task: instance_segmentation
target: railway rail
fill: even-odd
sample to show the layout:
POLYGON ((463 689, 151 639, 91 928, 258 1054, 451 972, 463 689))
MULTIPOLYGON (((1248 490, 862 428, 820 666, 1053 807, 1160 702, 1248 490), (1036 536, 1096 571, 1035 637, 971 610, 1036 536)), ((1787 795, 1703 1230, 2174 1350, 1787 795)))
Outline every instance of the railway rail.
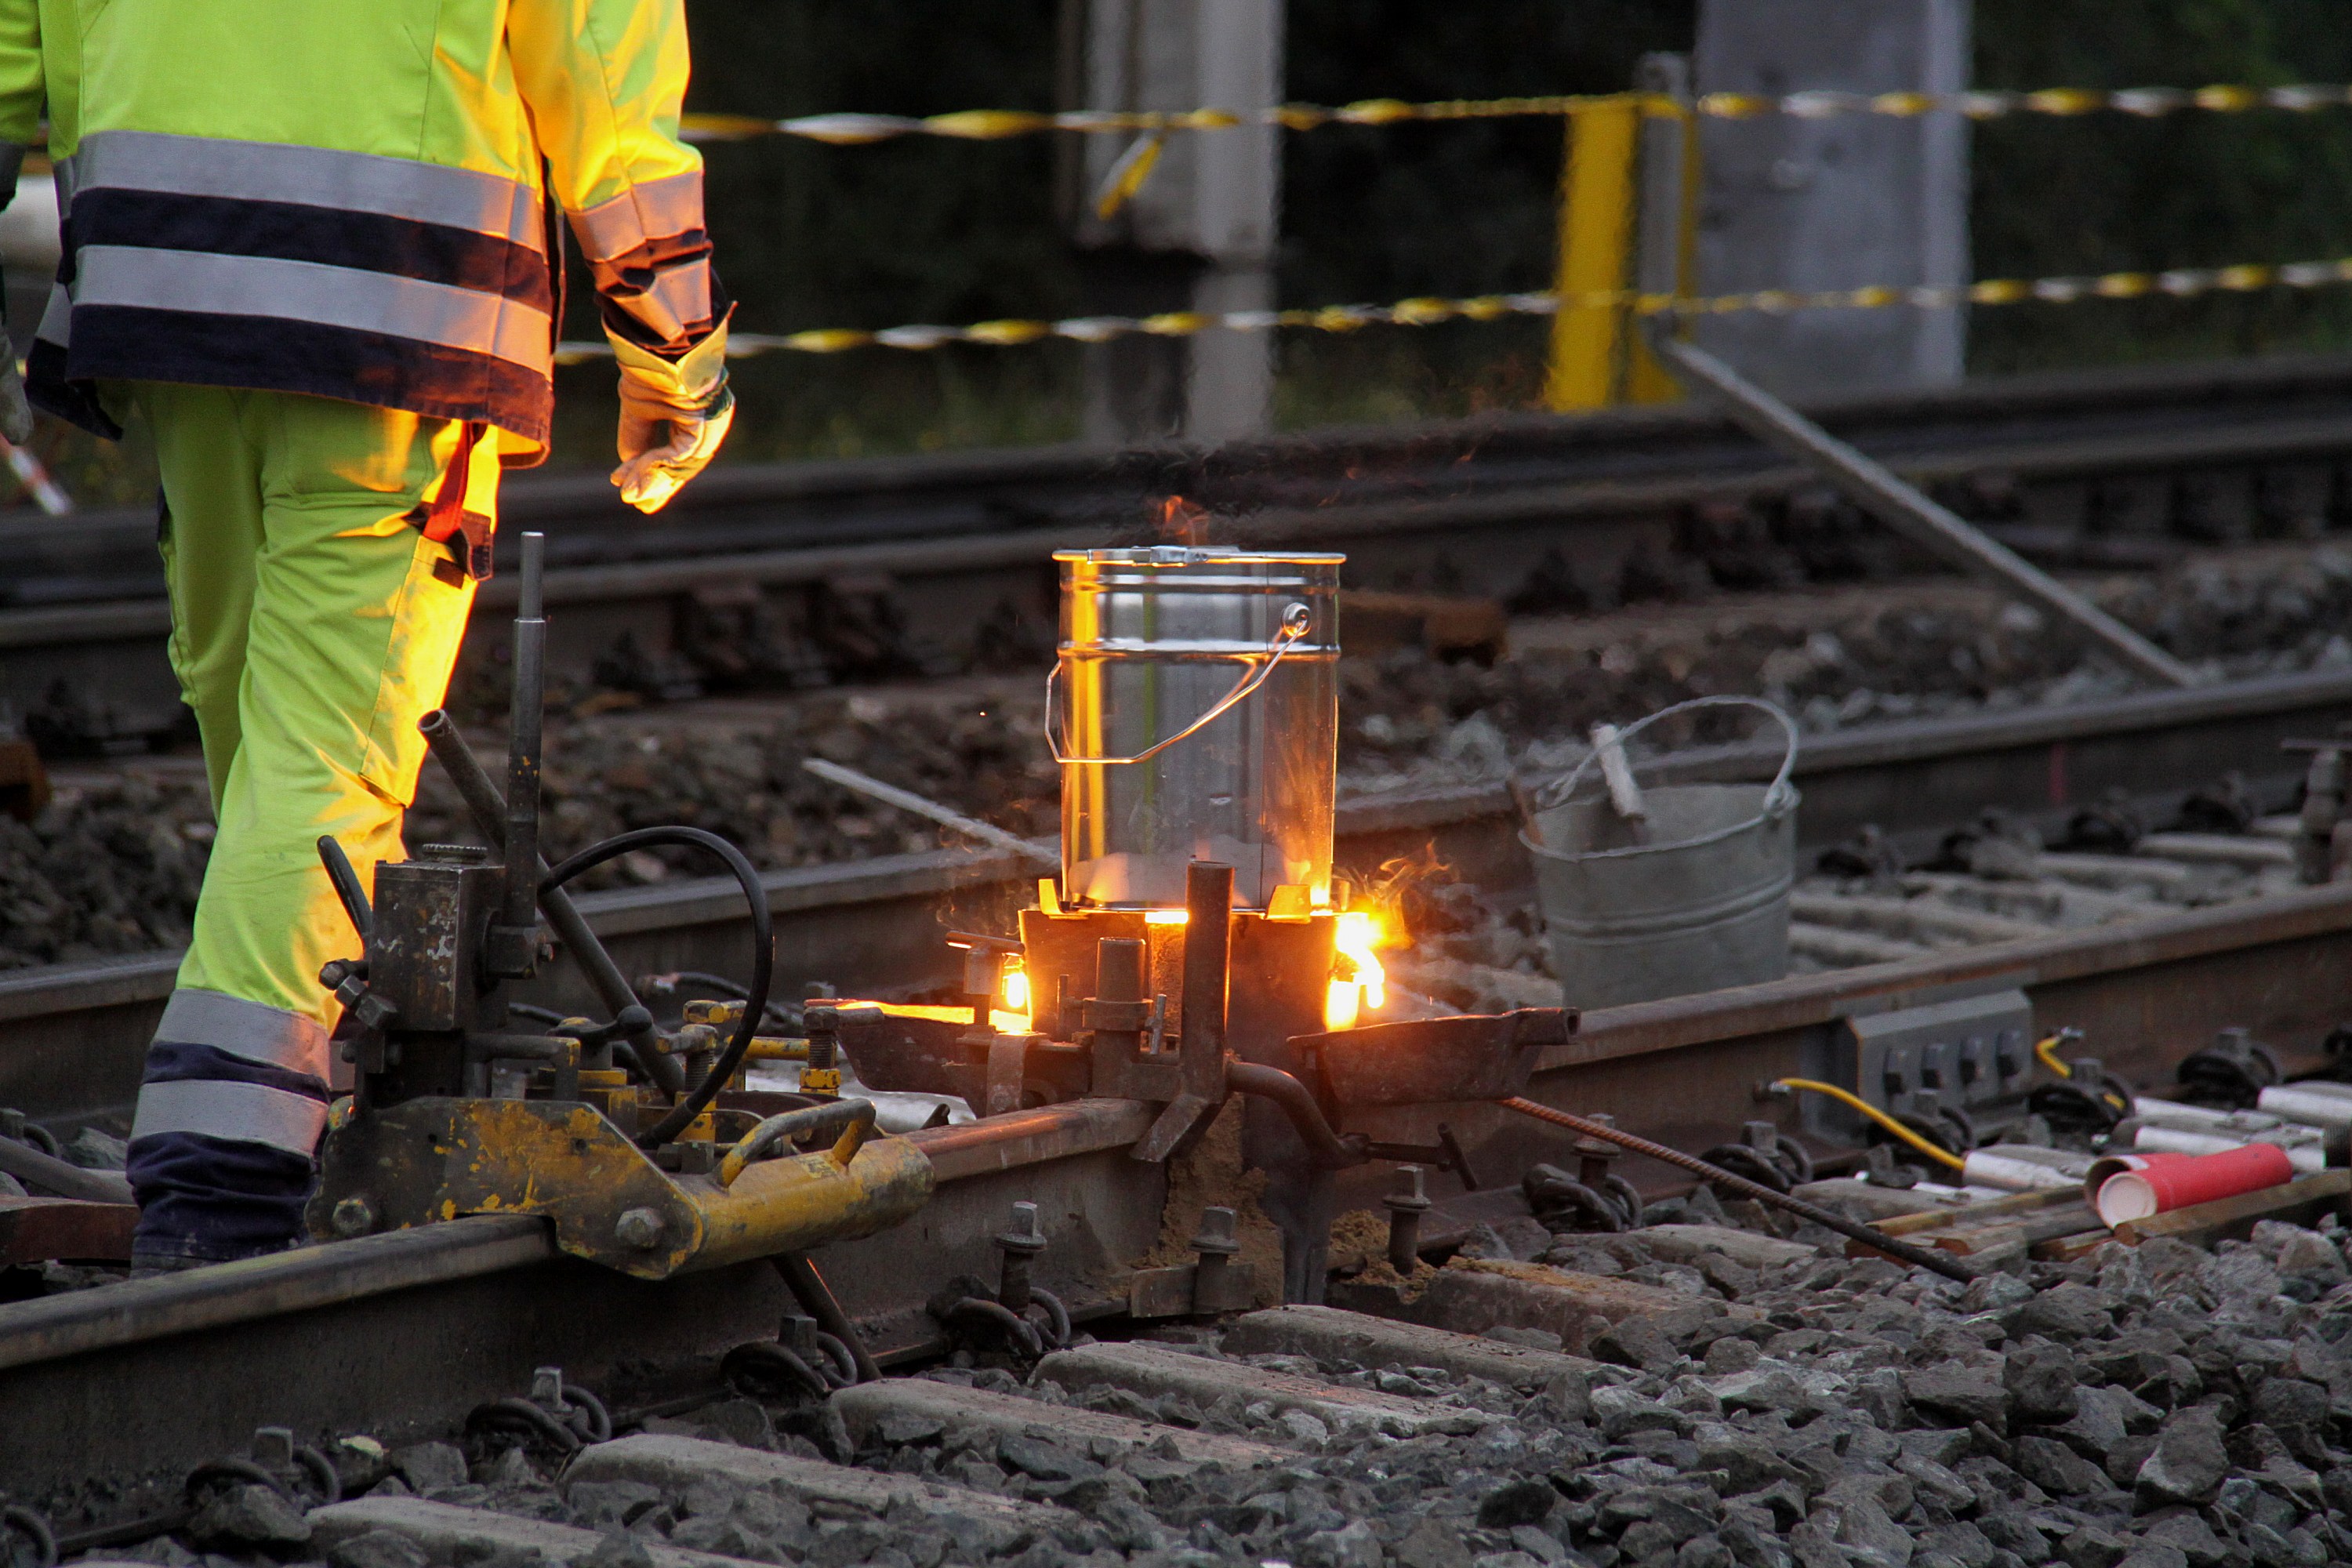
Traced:
MULTIPOLYGON (((836 679, 851 662, 918 673, 968 663, 983 637, 1034 641, 1050 635, 1053 548, 1154 539, 1198 509, 1236 523, 1241 543, 1345 548, 1354 587, 1432 586, 1540 607, 1612 603, 1691 572, 1739 584, 1768 556, 1773 571, 1837 580, 1902 558, 1874 527, 1827 498, 1818 480, 1703 411, 1680 406, 1573 417, 1506 416, 1394 430, 1340 430, 1217 447, 1056 448, 867 461, 737 467, 715 471, 651 522, 620 508, 600 475, 517 480, 501 499, 509 538, 527 526, 548 529, 557 665, 583 670, 621 644, 654 684, 695 679, 677 653, 717 639, 760 645, 749 679, 787 683, 836 679), (836 626, 847 626, 855 657, 827 644, 836 626)), ((2147 565, 2190 542, 2318 533, 2343 521, 2342 461, 2352 455, 2352 358, 2331 356, 1982 380, 1941 392, 1813 406, 1823 424, 1913 479, 1946 493, 2005 542, 2053 566, 2147 565)), ((0 524, 14 569, 0 594, 0 690, 69 745, 131 747, 172 727, 176 696, 162 655, 166 619, 149 512, 122 511, 0 524)), ((511 579, 495 578, 480 598, 492 610, 511 605, 511 579)), ((496 616, 479 616, 477 652, 504 637, 496 616)))
MULTIPOLYGON (((1871 1506, 1793 1479, 1795 1521, 1720 1482, 1666 1511, 1626 1500, 1723 1456, 1780 1377, 1815 1421, 1844 1408, 1809 1358, 1864 1296, 1885 1294, 1930 1348, 2020 1299, 1969 1266, 1908 1279, 1753 1230, 1554 1240, 1514 1174, 1578 1159, 1637 1198, 1675 1192, 1679 1171, 1636 1156, 1611 1167, 1541 1118, 1605 1109, 1634 1147, 1854 1150, 1857 1129, 1773 1093, 1784 1079, 1847 1081, 1879 1098, 2017 1112, 2031 1060, 2000 1058, 1992 1081, 1922 1076, 1954 1027, 2023 1043, 2061 1026, 2080 1031, 2101 1072, 2154 1089, 2214 1040, 2261 1041, 2285 1076, 2340 1067, 2328 1043, 2352 1014, 2352 883, 2289 881, 2284 823, 2313 743, 2352 720, 2352 675, 2317 671, 2054 708, 1850 730, 1802 743, 1801 852, 1846 874, 1801 889, 1799 929, 1821 973, 1590 1012, 1507 1040, 1519 1084, 1460 1102, 1374 1095, 1296 1121, 1339 1117, 1353 1160, 1320 1180, 1350 1239, 1331 1309, 1241 1310, 1322 1289, 1325 1257, 1296 1212, 1228 1210, 1250 1145, 1237 1116, 1167 1163, 1147 1154, 1183 1100, 1099 1064, 1082 1096, 1001 1108, 889 1141, 930 1195, 897 1228, 827 1230, 801 1253, 656 1279, 582 1261, 578 1241, 535 1214, 494 1213, 382 1230, 368 1191, 329 1187, 337 1241, 174 1277, 96 1282, 0 1305, 0 1488, 41 1516, 0 1510, 0 1529, 97 1552, 164 1532, 357 1561, 542 1559, 692 1564, 789 1555, 832 1568, 1024 1555, 1037 1568, 1098 1552, 1297 1552, 1323 1568, 1517 1549, 1536 1563, 1604 1544, 1633 1560, 1708 1535, 1728 1562, 1771 1557, 1773 1525, 1867 1540, 1899 1515, 1937 1530, 1965 1511, 1956 1479, 1936 1514, 1909 1505, 1968 1455, 2023 1466, 2043 1417, 2019 1405, 1989 1446, 1954 1415, 1983 1402, 1935 1378, 1838 1382, 1884 1429, 1835 1447, 1893 1458, 1893 1430, 1948 1433, 1871 1506), (2033 853, 1985 825, 1988 808, 2056 838, 2084 811, 2155 826, 2131 855, 2034 860, 2063 887, 1986 891, 1955 874, 1901 870, 1971 824, 1988 855, 2033 853), (1506 1481, 1409 1554, 1399 1520, 1358 1531, 1372 1486, 1408 1471, 1454 1479, 1461 1463, 1506 1481), (2165 835, 2163 826, 2226 767, 2237 835, 2165 835), (1532 1227, 1541 1254, 1628 1278, 1528 1272, 1495 1246, 1532 1227), (2203 877, 2209 895, 2171 901, 2128 889, 2203 877), (1386 1279, 1366 1226, 1390 1210, 1386 1279), (1458 1258, 1423 1294, 1424 1253, 1458 1258), (1402 1189, 1389 1164, 1433 1156, 1402 1189), (1908 930, 1874 926, 1900 898, 1908 930)), ((1026 856, 940 852, 765 875, 782 984, 899 996, 939 984, 948 931, 1003 930, 1033 886, 1026 856)), ((0 977, 0 1096, 56 1135, 121 1111, 171 978, 173 954, 0 977)), ((1339 865, 1361 871, 1416 856, 1505 897, 1528 879, 1515 792, 1503 781, 1360 798, 1340 811, 1339 865)), ((580 898, 579 915, 626 973, 742 969, 753 930, 730 884, 675 882, 580 898)), ((2170 1474, 2152 1446, 2033 1460, 2079 1508, 2031 1527, 2086 1529, 2170 1474)), ((388 1100, 336 1169, 364 1184, 398 1161, 403 1110, 451 1103, 504 1116, 496 1088, 388 1100)), ((2319 1231, 2263 1242, 2312 1300, 2344 1259, 2319 1231)), ((1258 1059, 1219 1053, 1223 1093, 1314 1092, 1258 1059)), ((2331 1542, 2311 1472, 2263 1528, 2331 1542)), ((1677 754, 1673 777, 1752 775, 1759 755, 1736 746, 1677 754)), ((598 1005, 563 965, 517 992, 561 1015, 598 1005)), ((1229 906, 1212 872, 1187 878, 1192 921, 1229 906)), ((2320 1173, 2298 1215, 2344 1208, 2342 1173, 2320 1173)), ((2063 1318, 2021 1314, 2003 1328, 2023 1356, 2063 1318)), ((751 1188, 815 1177, 783 1160, 755 1168, 751 1188)), ((634 1208, 607 1228, 621 1247, 661 1216, 634 1208)), ((83 1172, 70 1181, 100 1210, 112 1177, 83 1172)), ((2254 1276, 2247 1322, 2284 1310, 2254 1276)), ((0 1152, 39 1183, 39 1160, 13 1140, 0 1152)), ((706 1179, 683 1145, 664 1170, 706 1179)))
MULTIPOLYGON (((168 1510, 189 1468, 244 1447, 259 1426, 404 1441, 446 1435, 463 1411, 522 1394, 549 1364, 632 1413, 685 1410, 723 1396, 718 1361, 735 1345, 770 1337, 794 1300, 774 1270, 751 1263, 663 1283, 631 1279, 559 1255, 541 1220, 487 1215, 215 1268, 0 1306, 0 1463, 12 1490, 87 1531, 168 1510)), ((1759 1116, 1810 1131, 1814 1123, 1759 1098, 1761 1084, 1827 1072, 1858 1021, 1973 998, 2019 998, 2038 1021, 2083 1027, 2109 1070, 2150 1085, 2168 1082, 2173 1063, 2233 1027, 2273 1045, 2292 1072, 2326 1067, 2321 1040, 2352 1015, 2352 973, 2340 960, 2352 923, 2352 888, 2339 883, 1589 1013, 1569 1040, 1542 1050, 1528 1094, 1570 1110, 1610 1109, 1625 1127, 1682 1148, 1705 1148, 1759 1116)), ((1916 847, 1990 805, 2050 826, 2119 787, 2158 814, 2233 762, 2261 811, 2284 808, 2302 764, 2277 748, 2352 717, 2352 676, 2305 675, 2061 710, 1880 727, 1808 741, 1797 763, 1806 853, 1838 844, 1867 821, 1916 847)), ((1085 1099, 911 1134, 938 1175, 934 1200, 903 1228, 820 1253, 834 1294, 881 1363, 935 1361, 956 1345, 930 1309, 945 1280, 992 1276, 1003 1214, 1034 1203, 1045 1249, 1035 1268, 1080 1324, 1129 1317, 1141 1289, 1124 1260, 1185 1251, 1198 1202, 1129 1155, 1154 1118, 1148 1103, 1085 1099)), ((936 978, 943 928, 1012 909, 1032 869, 1010 855, 937 853, 768 876, 783 977, 870 992, 936 978)), ((173 963, 159 956, 0 979, 0 1096, 62 1130, 128 1099, 173 963)), ((1467 878, 1502 887, 1522 862, 1509 794, 1499 784, 1360 801, 1341 814, 1341 860, 1362 866, 1432 847, 1467 878)), ((581 900, 590 922, 630 971, 729 967, 747 940, 740 915, 715 884, 670 884, 581 900)), ((1457 1142, 1474 1170, 1508 1173, 1559 1156, 1556 1134, 1487 1107, 1359 1112, 1354 1129, 1391 1143, 1457 1142)), ((1500 1213, 1485 1189, 1440 1194, 1423 1240, 1441 1247, 1500 1213)), ((1370 1171, 1341 1173, 1340 1207, 1378 1211, 1384 1194, 1370 1171)), ((1737 748, 1686 759, 1695 773, 1754 767, 1737 748)), ((1625 1170, 1654 1192, 1668 1174, 1633 1161, 1625 1170)), ((566 1005, 561 984, 538 997, 566 1005)))

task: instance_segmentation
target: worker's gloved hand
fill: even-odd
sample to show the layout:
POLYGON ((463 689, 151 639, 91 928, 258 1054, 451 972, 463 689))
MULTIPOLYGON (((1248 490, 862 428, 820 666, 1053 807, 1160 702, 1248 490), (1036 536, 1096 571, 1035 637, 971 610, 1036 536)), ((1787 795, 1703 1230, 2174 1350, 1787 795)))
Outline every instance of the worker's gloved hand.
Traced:
POLYGON ((622 462, 611 476, 626 503, 646 513, 656 511, 710 461, 729 432, 734 406, 725 371, 725 332, 722 326, 677 362, 667 361, 618 339, 614 345, 621 371, 617 447, 622 462))

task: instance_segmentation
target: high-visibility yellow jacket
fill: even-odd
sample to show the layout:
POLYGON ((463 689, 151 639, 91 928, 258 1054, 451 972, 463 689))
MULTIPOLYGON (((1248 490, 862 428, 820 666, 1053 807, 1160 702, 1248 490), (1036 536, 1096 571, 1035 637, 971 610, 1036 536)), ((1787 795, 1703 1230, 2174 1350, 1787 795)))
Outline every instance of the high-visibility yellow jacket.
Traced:
POLYGON ((608 335, 672 363, 723 330, 729 307, 709 264, 699 156, 677 132, 688 66, 684 0, 0 0, 0 140, 32 143, 46 112, 64 218, 65 258, 30 363, 35 402, 112 435, 89 390, 99 378, 139 378, 305 393, 497 426, 516 456, 543 447, 550 429, 554 295, 543 211, 551 190, 591 265, 608 335))

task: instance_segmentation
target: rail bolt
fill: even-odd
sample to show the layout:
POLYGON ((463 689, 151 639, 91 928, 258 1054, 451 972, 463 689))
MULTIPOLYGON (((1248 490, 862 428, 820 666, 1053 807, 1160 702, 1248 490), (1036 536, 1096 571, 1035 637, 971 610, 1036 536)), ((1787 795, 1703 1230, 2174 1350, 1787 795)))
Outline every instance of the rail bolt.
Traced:
MULTIPOLYGON (((1612 1163, 1622 1152, 1618 1145, 1603 1139, 1580 1135, 1570 1146, 1580 1159, 1579 1181, 1597 1191, 1606 1186, 1612 1163)), ((1614 1127, 1614 1116, 1605 1112, 1588 1113, 1587 1120, 1601 1125, 1614 1127)))
POLYGON ((331 1221, 333 1231, 340 1237, 352 1238, 371 1234, 375 1227, 375 1218, 371 1205, 364 1197, 354 1195, 337 1201, 331 1212, 331 1221))
POLYGON ((998 1303, 1017 1313, 1025 1310, 1032 1297, 1032 1262, 1048 1246, 1040 1226, 1037 1205, 1033 1202, 1024 1201, 1013 1204, 1011 1227, 992 1238, 1002 1256, 998 1303))
POLYGON ((1397 1185, 1381 1199, 1391 1215, 1387 1257, 1391 1267, 1398 1274, 1409 1277, 1418 1264, 1419 1233, 1423 1216, 1433 1205, 1426 1192, 1426 1173, 1421 1165, 1407 1163, 1396 1167, 1397 1185))
POLYGON ((777 1342, 782 1348, 807 1360, 823 1353, 818 1338, 819 1326, 814 1319, 800 1312, 786 1312, 781 1318, 777 1342))
POLYGON ((1237 1211, 1230 1207, 1212 1206, 1204 1209, 1199 1233, 1187 1245, 1205 1260, 1209 1257, 1230 1258, 1241 1250, 1237 1231, 1237 1211))
POLYGON ((1197 1256, 1194 1281, 1195 1310, 1208 1310, 1223 1299, 1223 1284, 1230 1259, 1240 1252, 1237 1211, 1227 1206, 1211 1206, 1203 1209, 1200 1230, 1189 1244, 1197 1256))
POLYGON ((666 1227, 663 1217, 652 1208, 638 1207, 625 1211, 616 1220, 614 1236, 622 1245, 642 1250, 652 1250, 661 1244, 666 1227))

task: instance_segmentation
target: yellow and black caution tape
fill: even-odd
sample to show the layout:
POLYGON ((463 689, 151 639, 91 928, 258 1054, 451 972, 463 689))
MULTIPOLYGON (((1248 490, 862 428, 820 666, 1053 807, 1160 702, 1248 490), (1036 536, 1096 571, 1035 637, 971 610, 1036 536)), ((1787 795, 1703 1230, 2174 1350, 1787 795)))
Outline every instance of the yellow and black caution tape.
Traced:
MULTIPOLYGON (((846 112, 778 119, 692 112, 682 119, 687 139, 716 142, 781 134, 837 145, 860 145, 915 136, 989 142, 1055 131, 1088 134, 1155 134, 1268 124, 1301 132, 1328 126, 1564 117, 1595 106, 1638 102, 1653 116, 1680 116, 1686 107, 1664 94, 1615 94, 1526 97, 1415 102, 1380 98, 1331 107, 1295 103, 1248 111, 1213 108, 1169 111, 1035 111, 981 109, 921 117, 846 112)), ((2352 85, 2310 84, 2263 87, 2223 84, 2194 89, 2158 87, 2116 89, 2060 88, 2029 91, 1982 90, 1956 93, 1805 91, 1779 97, 1734 93, 1705 94, 1688 107, 1706 117, 1739 121, 1774 114, 1810 120, 1856 113, 1910 119, 1946 111, 1980 121, 2023 115, 2073 117, 2105 111, 2151 119, 2189 110, 2231 114, 2264 110, 2307 112, 2352 105, 2352 85)))
MULTIPOLYGON (((730 336, 730 359, 781 352, 823 354, 870 347, 920 351, 958 343, 1012 347, 1052 339, 1096 343, 1130 335, 1185 337, 1213 330, 1250 331, 1301 330, 1342 333, 1377 325, 1430 326, 1454 321, 1490 321, 1509 317, 1552 316, 1566 309, 1629 310, 1639 315, 1712 315, 1831 309, 1930 309, 2163 297, 2187 299, 2215 292, 2252 292, 2275 289, 2309 289, 2352 283, 2352 259, 2025 279, 1993 279, 1946 287, 1875 287, 1813 292, 1772 290, 1691 298, 1620 290, 1563 296, 1547 291, 1453 299, 1414 298, 1386 305, 1341 305, 1303 310, 994 321, 963 326, 916 324, 881 330, 821 329, 780 335, 739 333, 730 336)), ((557 363, 574 363, 611 355, 604 343, 568 342, 558 346, 557 363)))

